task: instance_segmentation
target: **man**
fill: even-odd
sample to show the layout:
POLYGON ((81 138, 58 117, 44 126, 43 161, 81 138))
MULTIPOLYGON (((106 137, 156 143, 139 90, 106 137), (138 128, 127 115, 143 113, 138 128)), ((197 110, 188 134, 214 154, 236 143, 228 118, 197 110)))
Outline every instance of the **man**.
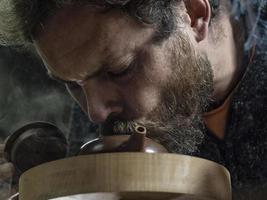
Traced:
MULTIPOLYGON (((148 128, 148 136, 160 142, 171 152, 199 156, 225 164, 231 172, 234 190, 242 189, 254 191, 267 182, 267 171, 264 167, 267 161, 265 154, 267 124, 263 122, 267 117, 261 113, 267 111, 264 102, 266 98, 266 70, 261 68, 266 64, 266 58, 256 51, 255 56, 248 56, 243 47, 247 37, 242 16, 231 15, 231 5, 246 5, 247 1, 238 1, 232 4, 227 0, 218 1, 200 0, 150 0, 146 1, 116 0, 84 1, 45 1, 5 0, 1 8, 3 12, 0 18, 10 23, 1 23, 1 36, 4 43, 12 45, 16 44, 34 47, 44 62, 51 77, 64 83, 71 94, 93 123, 102 125, 102 134, 115 134, 130 133, 134 124, 142 124, 148 128), (251 84, 257 84, 256 91, 251 89, 251 84), (261 67, 256 63, 259 56, 261 67), (251 97, 257 98, 252 104, 251 97)), ((264 3, 259 2, 264 14, 264 3)), ((256 49, 256 45, 251 45, 249 49, 256 49)))

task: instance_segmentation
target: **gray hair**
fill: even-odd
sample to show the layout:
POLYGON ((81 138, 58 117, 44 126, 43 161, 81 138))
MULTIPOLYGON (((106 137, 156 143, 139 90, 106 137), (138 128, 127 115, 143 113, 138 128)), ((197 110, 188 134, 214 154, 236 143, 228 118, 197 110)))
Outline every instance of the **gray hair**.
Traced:
MULTIPOLYGON (((33 35, 33 31, 37 24, 38 24, 47 17, 55 12, 66 4, 83 4, 104 7, 108 9, 116 7, 121 9, 138 20, 150 24, 155 24, 157 28, 157 33, 154 39, 158 41, 168 37, 175 28, 174 17, 172 10, 172 3, 182 1, 180 0, 0 0, 0 45, 11 46, 26 46, 31 44, 31 38, 33 35)), ((218 10, 219 0, 210 0, 212 8, 213 16, 218 10)))

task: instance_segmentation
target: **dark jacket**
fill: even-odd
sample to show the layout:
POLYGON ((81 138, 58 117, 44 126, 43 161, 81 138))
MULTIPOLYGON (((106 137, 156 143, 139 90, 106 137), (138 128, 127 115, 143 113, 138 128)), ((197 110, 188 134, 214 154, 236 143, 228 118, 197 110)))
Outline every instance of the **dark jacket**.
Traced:
POLYGON ((267 52, 257 52, 252 61, 248 66, 246 71, 240 83, 236 89, 231 103, 225 134, 224 140, 217 139, 208 129, 207 134, 205 139, 199 150, 195 155, 201 157, 223 164, 230 172, 232 181, 234 199, 241 200, 241 199, 254 200, 267 199, 267 115, 267 52))

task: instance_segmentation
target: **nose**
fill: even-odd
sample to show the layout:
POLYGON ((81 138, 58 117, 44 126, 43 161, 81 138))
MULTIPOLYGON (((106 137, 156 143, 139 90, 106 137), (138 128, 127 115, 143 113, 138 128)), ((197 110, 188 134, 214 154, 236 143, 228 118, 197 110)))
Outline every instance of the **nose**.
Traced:
POLYGON ((112 113, 112 115, 116 115, 122 112, 123 108, 119 92, 115 85, 113 83, 95 80, 88 80, 83 86, 83 90, 86 97, 87 108, 87 112, 90 120, 94 123, 103 123, 112 113))

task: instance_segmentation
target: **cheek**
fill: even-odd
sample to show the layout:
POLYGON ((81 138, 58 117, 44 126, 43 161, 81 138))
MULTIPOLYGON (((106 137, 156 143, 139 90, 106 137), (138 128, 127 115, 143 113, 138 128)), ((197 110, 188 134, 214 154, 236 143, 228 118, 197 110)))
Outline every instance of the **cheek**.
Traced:
POLYGON ((147 114, 151 112, 159 105, 160 101, 160 95, 159 88, 156 88, 152 86, 149 86, 141 88, 137 95, 137 102, 140 102, 136 105, 139 106, 142 111, 143 109, 144 114, 147 114))
POLYGON ((141 116, 144 117, 149 114, 161 105, 161 92, 163 87, 167 82, 173 71, 170 65, 170 58, 163 55, 162 51, 157 49, 153 49, 151 55, 150 53, 149 59, 144 59, 145 64, 143 68, 139 70, 138 74, 135 74, 135 78, 127 84, 126 83, 122 92, 124 96, 126 111, 132 114, 129 115, 133 116, 132 113, 139 117, 141 116))
POLYGON ((124 101, 125 111, 130 117, 137 118, 145 117, 147 115, 158 107, 160 103, 161 93, 161 88, 159 84, 151 79, 147 80, 144 77, 143 79, 130 83, 132 84, 128 84, 123 88, 122 92, 124 97, 124 101))
POLYGON ((172 75, 174 66, 173 67, 172 60, 173 58, 169 55, 171 55, 170 50, 163 45, 162 47, 157 47, 157 46, 150 49, 150 53, 149 60, 147 60, 145 70, 144 68, 144 73, 146 77, 150 82, 154 82, 154 84, 160 84, 161 86, 167 82, 169 77, 172 75))
POLYGON ((132 92, 130 94, 126 94, 124 104, 125 102, 125 112, 131 117, 137 118, 143 117, 152 111, 158 106, 160 98, 159 92, 156 88, 150 87, 143 87, 145 88, 140 88, 136 89, 132 92))

